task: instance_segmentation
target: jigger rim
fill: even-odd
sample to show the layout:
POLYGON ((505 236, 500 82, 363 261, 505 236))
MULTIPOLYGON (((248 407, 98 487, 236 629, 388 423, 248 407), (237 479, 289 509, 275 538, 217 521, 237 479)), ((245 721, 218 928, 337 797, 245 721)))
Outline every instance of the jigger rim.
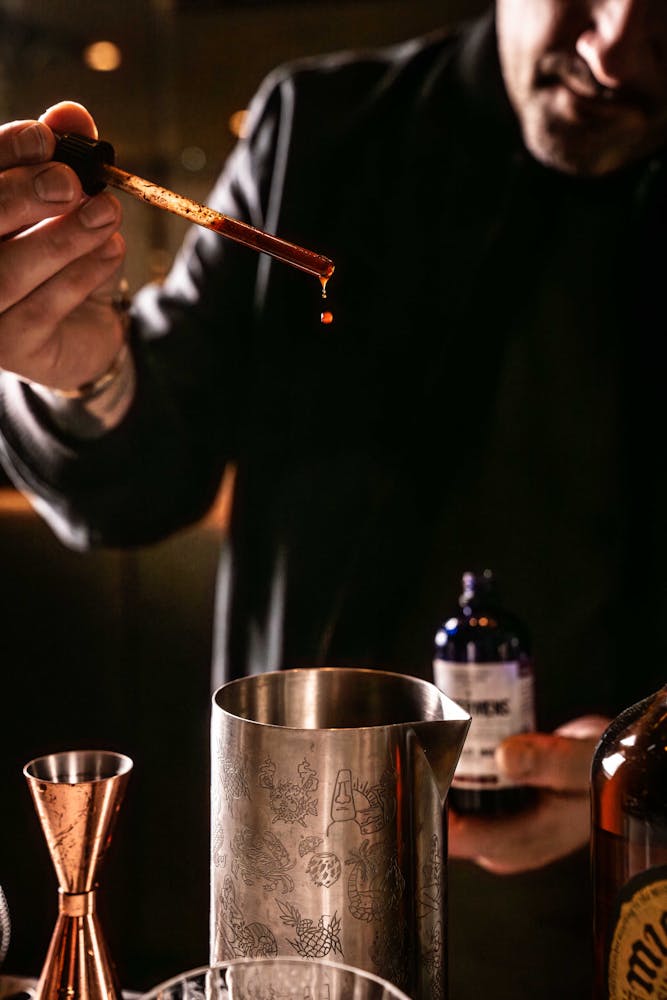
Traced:
POLYGON ((61 751, 37 756, 24 765, 23 773, 26 778, 39 781, 45 784, 69 784, 94 783, 120 777, 130 772, 133 767, 133 759, 122 753, 108 750, 92 749, 82 749, 61 751))
POLYGON ((395 1000, 411 1000, 410 996, 394 984, 366 970, 348 964, 322 959, 310 959, 297 956, 283 955, 248 958, 234 958, 197 967, 187 970, 160 983, 138 996, 137 1000, 157 1000, 162 993, 191 979, 206 975, 210 972, 221 971, 231 968, 265 966, 275 964, 286 966, 316 967, 325 970, 341 970, 381 986, 387 994, 395 1000))

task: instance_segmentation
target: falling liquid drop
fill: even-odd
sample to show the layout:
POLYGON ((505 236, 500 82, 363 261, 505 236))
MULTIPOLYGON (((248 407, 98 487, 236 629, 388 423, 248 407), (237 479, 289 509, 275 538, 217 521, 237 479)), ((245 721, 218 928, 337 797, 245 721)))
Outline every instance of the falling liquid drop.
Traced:
POLYGON ((321 323, 325 325, 330 325, 333 321, 333 313, 329 311, 323 311, 321 314, 321 323))

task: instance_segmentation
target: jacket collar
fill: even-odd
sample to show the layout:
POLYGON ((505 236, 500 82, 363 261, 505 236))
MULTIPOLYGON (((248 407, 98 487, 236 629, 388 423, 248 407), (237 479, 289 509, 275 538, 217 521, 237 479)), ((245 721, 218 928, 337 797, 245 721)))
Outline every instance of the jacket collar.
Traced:
POLYGON ((501 73, 498 52, 494 9, 490 9, 485 15, 462 26, 454 44, 444 48, 440 59, 434 66, 424 89, 430 112, 431 121, 444 131, 446 141, 454 128, 456 137, 476 159, 482 157, 488 162, 514 154, 520 155, 524 150, 518 121, 510 103, 501 73))

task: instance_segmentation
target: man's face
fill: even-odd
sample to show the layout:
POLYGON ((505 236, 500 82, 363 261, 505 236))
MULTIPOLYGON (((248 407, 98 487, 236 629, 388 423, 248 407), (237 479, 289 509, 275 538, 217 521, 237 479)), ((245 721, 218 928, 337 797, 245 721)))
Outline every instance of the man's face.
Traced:
POLYGON ((500 61, 509 96, 519 118, 525 143, 532 154, 544 164, 568 173, 589 176, 606 174, 645 156, 667 142, 667 0, 496 0, 500 61))

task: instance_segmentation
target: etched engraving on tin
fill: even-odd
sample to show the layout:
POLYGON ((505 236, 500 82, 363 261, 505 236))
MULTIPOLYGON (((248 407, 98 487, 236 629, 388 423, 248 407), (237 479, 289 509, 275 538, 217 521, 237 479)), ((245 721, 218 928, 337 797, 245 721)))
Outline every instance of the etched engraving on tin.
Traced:
POLYGON ((219 777, 223 795, 231 811, 233 801, 242 798, 250 799, 250 793, 245 761, 239 757, 228 757, 219 749, 219 777))
POLYGON ((224 958, 251 958, 272 957, 277 955, 278 949, 275 938, 269 927, 259 922, 247 923, 237 903, 235 886, 231 877, 227 875, 224 880, 222 892, 219 901, 218 923, 220 930, 224 958))
POLYGON ((425 976, 429 982, 429 995, 435 1000, 443 1000, 444 996, 443 970, 444 954, 444 942, 442 925, 439 921, 431 930, 425 948, 421 951, 421 955, 425 976))
POLYGON ((335 853, 331 852, 319 852, 313 854, 306 869, 306 873, 311 879, 313 885, 318 886, 329 887, 336 883, 340 877, 342 872, 342 868, 341 861, 335 853))
POLYGON ((345 822, 356 818, 356 810, 354 802, 352 784, 352 773, 350 769, 339 769, 331 801, 331 807, 330 812, 332 823, 341 822, 345 822))
POLYGON ((407 962, 407 954, 404 925, 397 921, 390 922, 386 920, 375 929, 372 945, 369 950, 369 955, 379 975, 401 987, 405 987, 408 981, 407 962))
POLYGON ((300 781, 298 782, 283 778, 276 781, 276 765, 268 756, 260 766, 258 778, 260 786, 268 789, 270 807, 273 814, 273 822, 297 823, 306 828, 305 818, 310 815, 317 816, 318 800, 312 795, 318 788, 319 780, 316 773, 311 767, 308 760, 304 758, 297 768, 300 781))
POLYGON ((348 904, 349 911, 356 919, 367 922, 380 920, 400 902, 405 886, 405 880, 399 866, 397 857, 389 844, 379 842, 369 845, 368 840, 364 840, 357 851, 351 851, 351 856, 344 862, 351 867, 347 880, 348 904))
MULTIPOLYGON (((262 935, 254 921, 269 927, 279 954, 314 963, 314 956, 346 963, 403 985, 404 992, 417 1000, 444 1000, 434 978, 439 923, 446 932, 445 905, 437 906, 438 878, 446 900, 446 851, 442 810, 446 784, 470 721, 433 686, 399 674, 308 668, 274 672, 233 682, 214 696, 212 728, 212 777, 211 960, 223 962, 218 914, 225 876, 232 878, 237 908, 226 917, 225 946, 228 956, 251 952, 262 935), (221 760, 238 758, 246 765, 239 785, 234 767, 227 767, 226 789, 220 774, 221 760), (434 833, 439 836, 443 859, 432 859, 434 833)), ((272 982, 273 1000, 306 1000, 304 985, 272 982)), ((331 996, 341 1000, 344 991, 338 978, 331 981, 331 996)), ((243 978, 234 981, 249 1000, 245 971, 243 978)), ((313 980, 308 992, 319 1000, 313 980)), ((439 972, 446 987, 445 965, 439 972)))
POLYGON ((311 836, 307 837, 304 837, 299 841, 298 850, 300 857, 304 857, 307 854, 316 851, 319 846, 323 843, 323 839, 318 836, 311 836))
POLYGON ((302 918, 300 912, 297 907, 286 901, 276 900, 281 913, 281 919, 284 924, 295 928, 296 939, 287 939, 289 943, 301 957, 313 959, 323 958, 331 953, 343 955, 340 939, 341 921, 336 912, 332 916, 324 914, 320 916, 316 924, 311 918, 302 918))
POLYGON ((358 779, 353 780, 351 769, 339 769, 331 798, 330 811, 331 821, 328 828, 328 834, 334 824, 352 820, 356 821, 363 835, 367 836, 381 831, 394 820, 396 814, 395 775, 392 771, 386 770, 377 784, 362 782, 358 779))
POLYGON ((213 836, 212 853, 212 860, 215 867, 226 867, 227 856, 224 852, 225 837, 223 828, 218 824, 215 828, 213 836))
POLYGON ((439 911, 441 906, 443 886, 442 881, 442 871, 443 861, 439 838, 433 834, 428 855, 422 868, 422 883, 418 890, 417 899, 417 917, 422 919, 430 913, 439 911))
POLYGON ((251 886, 261 883, 266 890, 273 891, 279 886, 283 893, 291 892, 294 888, 294 881, 288 873, 296 864, 278 837, 270 831, 254 831, 246 826, 234 836, 231 847, 233 857, 232 864, 232 872, 235 877, 240 877, 245 884, 251 886))
POLYGON ((444 937, 441 919, 444 888, 444 861, 440 838, 434 833, 431 838, 428 852, 418 873, 418 879, 416 903, 416 915, 420 924, 419 938, 423 981, 428 983, 429 996, 436 1000, 444 1000, 444 937))

